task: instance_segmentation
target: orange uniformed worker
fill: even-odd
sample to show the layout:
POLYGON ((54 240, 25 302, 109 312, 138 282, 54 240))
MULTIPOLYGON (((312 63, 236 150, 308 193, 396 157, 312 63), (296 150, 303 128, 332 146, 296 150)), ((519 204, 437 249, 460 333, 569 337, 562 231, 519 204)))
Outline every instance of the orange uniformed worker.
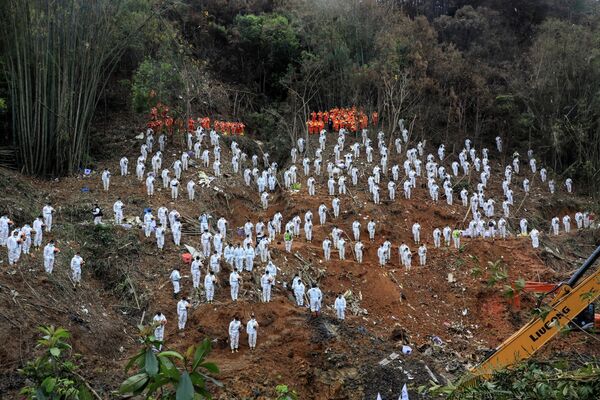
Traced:
POLYGON ((172 133, 174 120, 173 119, 172 117, 167 117, 165 120, 165 125, 169 133, 172 133))
POLYGON ((360 126, 362 130, 363 129, 367 128, 368 123, 368 119, 366 115, 365 114, 361 114, 360 120, 361 122, 360 126))

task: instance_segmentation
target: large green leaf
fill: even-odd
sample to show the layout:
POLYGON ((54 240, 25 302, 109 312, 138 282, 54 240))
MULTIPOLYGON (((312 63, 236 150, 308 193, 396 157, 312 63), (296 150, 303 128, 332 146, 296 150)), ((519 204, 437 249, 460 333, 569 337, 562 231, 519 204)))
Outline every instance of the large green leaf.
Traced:
POLYGON ((160 367, 160 372, 171 379, 175 381, 178 381, 179 377, 179 371, 171 361, 168 357, 164 357, 159 354, 158 359, 159 359, 160 367))
POLYGON ((141 389, 147 383, 149 378, 147 374, 145 373, 140 373, 132 376, 125 380, 121 385, 119 392, 123 394, 128 393, 134 393, 141 389))
POLYGON ((146 395, 149 396, 156 392, 158 389, 170 383, 169 377, 158 375, 146 388, 146 395))
POLYGON ((133 357, 129 360, 125 367, 125 372, 126 372, 135 364, 140 365, 140 362, 142 358, 145 354, 145 350, 142 350, 139 352, 133 357))
POLYGON ((174 357, 179 359, 182 360, 184 359, 183 355, 175 351, 165 351, 158 353, 158 356, 170 357, 174 357))
POLYGON ((160 371, 171 369, 175 367, 173 362, 167 357, 163 356, 159 353, 157 356, 159 363, 159 367, 160 371))
POLYGON ((49 349, 51 355, 55 357, 59 357, 61 352, 61 350, 60 349, 56 347, 53 347, 49 349))
POLYGON ((194 356, 194 361, 193 365, 192 370, 196 370, 199 364, 203 361, 205 356, 209 353, 211 349, 211 345, 210 341, 206 337, 201 344, 197 347, 194 356))
POLYGON ((177 387, 176 396, 176 400, 194 400, 194 389, 193 384, 189 375, 187 371, 182 373, 182 374, 177 387))
POLYGON ((219 373, 219 369, 217 365, 214 363, 210 362, 206 362, 199 365, 202 367, 212 373, 217 374, 219 373))
POLYGON ((148 374, 150 377, 154 377, 158 372, 159 369, 158 360, 152 349, 148 349, 147 351, 146 349, 145 360, 145 370, 148 374))
POLYGON ((205 387, 205 380, 203 375, 197 372, 193 372, 190 374, 190 378, 192 382, 196 389, 205 387))
POLYGON ((44 389, 46 393, 52 393, 56 384, 56 380, 54 377, 48 376, 50 377, 45 378, 41 385, 44 389))

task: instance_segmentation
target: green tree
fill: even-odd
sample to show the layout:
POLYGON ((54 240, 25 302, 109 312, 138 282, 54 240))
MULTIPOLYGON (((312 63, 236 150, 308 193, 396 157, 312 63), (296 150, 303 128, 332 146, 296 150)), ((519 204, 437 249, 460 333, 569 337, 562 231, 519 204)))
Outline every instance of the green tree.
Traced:
POLYGON ((259 82, 259 91, 276 95, 282 92, 278 81, 287 70, 289 65, 295 62, 300 55, 298 38, 294 29, 286 17, 278 14, 271 14, 255 15, 237 15, 231 34, 233 44, 238 47, 241 67, 251 81, 259 82))
POLYGON ((598 122, 600 118, 600 42, 600 30, 555 19, 549 19, 540 26, 529 54, 529 71, 525 82, 515 82, 520 88, 519 94, 532 118, 532 134, 535 138, 533 145, 543 146, 547 149, 555 170, 568 170, 571 175, 578 170, 592 187, 600 178, 600 132, 598 122))
POLYGON ((443 42, 452 43, 461 51, 478 60, 492 62, 512 59, 520 49, 514 45, 516 38, 504 25, 505 21, 499 12, 483 7, 474 8, 469 5, 458 9, 453 16, 445 15, 434 20, 433 25, 438 33, 439 37, 443 42))
POLYGON ((19 392, 29 399, 42 400, 87 400, 92 398, 91 394, 78 372, 78 366, 71 359, 71 347, 67 342, 71 334, 65 329, 52 326, 43 326, 38 328, 42 335, 36 347, 41 350, 41 355, 26 364, 19 372, 26 379, 27 385, 19 392))
POLYGON ((217 374, 219 370, 215 363, 205 361, 211 350, 211 344, 208 338, 198 345, 189 347, 185 354, 181 354, 175 351, 156 351, 163 343, 156 340, 152 333, 153 326, 140 327, 142 349, 130 359, 125 368, 126 372, 135 367, 137 372, 125 380, 118 391, 122 394, 142 395, 145 399, 154 399, 158 395, 165 400, 180 400, 211 399, 206 383, 209 382, 221 388, 221 383, 213 378, 209 374, 217 374))
POLYGON ((564 400, 568 399, 595 400, 600 396, 600 366, 594 362, 589 362, 577 367, 571 367, 564 359, 542 363, 534 362, 522 363, 513 368, 495 372, 489 380, 483 380, 477 377, 467 376, 459 383, 444 386, 432 384, 429 388, 423 386, 418 389, 420 393, 428 393, 435 396, 442 395, 449 400, 456 399, 507 400, 519 399, 526 400, 564 400))
POLYGON ((147 112, 152 107, 159 103, 170 105, 175 103, 178 95, 182 92, 183 84, 179 73, 174 63, 150 58, 146 58, 139 66, 134 74, 132 84, 132 106, 135 112, 147 112))

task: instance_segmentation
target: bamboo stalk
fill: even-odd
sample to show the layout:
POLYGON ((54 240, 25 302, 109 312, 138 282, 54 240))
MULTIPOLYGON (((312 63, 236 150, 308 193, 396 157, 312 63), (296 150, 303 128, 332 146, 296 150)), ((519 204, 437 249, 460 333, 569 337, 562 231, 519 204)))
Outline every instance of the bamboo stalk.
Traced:
POLYGON ((117 22, 125 10, 121 0, 6 0, 0 6, 0 16, 3 22, 0 27, 0 39, 8 50, 5 65, 11 99, 13 122, 14 144, 18 150, 18 160, 26 173, 40 175, 72 173, 80 167, 89 145, 89 130, 97 104, 111 74, 125 50, 130 38, 140 30, 153 17, 164 10, 166 6, 150 13, 142 23, 125 35, 117 22))

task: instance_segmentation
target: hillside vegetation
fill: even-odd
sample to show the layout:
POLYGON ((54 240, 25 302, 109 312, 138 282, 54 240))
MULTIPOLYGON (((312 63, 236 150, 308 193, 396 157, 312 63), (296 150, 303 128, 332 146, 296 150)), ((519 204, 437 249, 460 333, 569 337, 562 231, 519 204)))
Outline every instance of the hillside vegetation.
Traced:
POLYGON ((2 59, 6 73, 0 87, 5 123, 12 118, 13 125, 0 140, 19 149, 18 163, 30 173, 50 176, 74 170, 96 158, 103 132, 97 132, 97 123, 114 119, 114 113, 132 110, 144 112, 159 101, 170 105, 181 119, 198 114, 245 122, 250 131, 276 148, 282 143, 290 143, 305 132, 310 111, 356 105, 380 113, 386 131, 395 132, 399 118, 405 118, 417 136, 429 135, 436 144, 467 135, 490 139, 499 134, 520 149, 536 148, 550 169, 582 180, 592 193, 598 188, 600 151, 598 104, 600 42, 598 4, 594 0, 509 2, 496 0, 460 1, 360 1, 332 0, 252 1, 188 0, 181 2, 150 0, 97 1, 93 7, 69 8, 73 0, 59 1, 47 17, 64 18, 72 12, 82 23, 92 16, 97 31, 62 25, 60 33, 74 38, 73 52, 59 60, 72 70, 71 80, 59 80, 58 70, 44 68, 44 54, 62 54, 70 45, 47 42, 47 48, 34 47, 48 37, 44 30, 31 31, 34 23, 19 25, 27 18, 25 5, 43 8, 46 0, 11 1, 2 5, 5 46, 2 59), (37 75, 60 85, 39 93, 18 85, 17 81, 37 82, 37 75), (84 69, 77 61, 83 58, 104 69, 84 69), (60 112, 51 106, 59 94, 63 96, 60 112), (76 87, 78 79, 89 85, 76 87))
MULTIPOLYGON (((525 282, 565 282, 600 243, 598 189, 600 185, 600 6, 595 0, 441 0, 94 0, 7 0, 0 3, 0 214, 14 222, 10 230, 32 223, 49 201, 56 210, 53 231, 44 234, 43 245, 9 266, 7 247, 0 247, 0 397, 20 398, 19 390, 37 384, 31 379, 54 357, 49 343, 39 342, 41 332, 54 332, 67 365, 54 366, 56 377, 64 371, 96 399, 127 398, 118 390, 124 380, 144 369, 140 360, 127 372, 124 367, 142 348, 152 354, 153 341, 139 332, 151 332, 152 317, 160 310, 167 319, 163 350, 185 354, 190 345, 213 351, 201 355, 223 387, 207 378, 206 390, 217 399, 313 399, 317 400, 398 398, 405 383, 411 398, 447 398, 457 380, 532 317, 547 312, 549 298, 524 290, 525 282), (244 223, 270 220, 278 211, 286 222, 314 213, 313 240, 300 233, 286 252, 283 233, 269 242, 269 259, 278 267, 271 302, 262 303, 261 277, 268 263, 256 256, 254 272, 244 272, 238 301, 230 300, 229 265, 222 260, 214 303, 207 302, 204 286, 194 290, 189 264, 184 261, 190 248, 201 249, 198 216, 211 214, 210 231, 216 233, 219 216, 228 219, 227 241, 242 242, 244 223), (157 172, 154 195, 148 195, 145 182, 162 133, 167 140, 161 167, 170 170, 183 153, 191 154, 175 201, 157 172), (182 224, 181 245, 175 245, 170 228, 163 251, 143 230, 144 209, 155 213, 162 205, 179 212, 182 224), (508 238, 464 236, 456 249, 450 242, 434 248, 432 233, 436 227, 466 231, 480 220, 485 231, 506 215, 508 238), (365 117, 364 128, 344 132, 324 125, 322 153, 317 132, 308 133, 317 113, 331 115, 341 110, 365 117), (235 314, 246 323, 253 313, 260 323, 257 350, 249 350, 244 329, 239 353, 231 352, 228 326, 235 314), (307 286, 317 283, 323 292, 323 309, 318 318, 297 304, 290 284, 297 273, 307 286), (174 267, 181 268, 181 296, 188 296, 191 305, 185 330, 177 330, 177 303, 169 276, 174 267), (462 191, 496 202, 492 216, 479 216, 459 198, 462 191), (519 159, 522 171, 511 174, 515 200, 508 216, 503 210, 505 169, 519 159), (336 248, 325 261, 322 243, 339 226, 347 243, 345 260, 336 248), (431 185, 444 186, 444 178, 427 179, 429 155, 448 175, 449 194, 439 187, 439 201, 432 199, 431 185), (154 130, 154 148, 143 161, 146 173, 136 180, 136 162, 151 126, 154 130), (60 250, 52 274, 44 273, 43 248, 51 238, 60 250), (418 221, 428 250, 426 266, 420 266, 412 226, 418 221), (263 206, 256 179, 263 170, 277 179, 263 206), (368 180, 382 164, 383 152, 387 163, 381 170, 380 204, 375 204, 368 180), (78 251, 85 261, 80 285, 74 283, 69 262, 78 251), (365 260, 357 260, 351 223, 360 221, 365 260), (340 166, 355 143, 361 156, 350 156, 359 181, 351 185, 351 173, 340 166), (572 217, 572 231, 553 234, 552 218, 572 217), (332 305, 341 292, 347 300, 346 319, 340 322, 332 305), (413 251, 411 270, 401 264, 398 248, 406 242, 413 251), (112 205, 121 198, 128 224, 116 224, 112 205), (539 232, 539 248, 520 228, 522 218, 539 232), (389 239, 392 257, 381 267, 377 249, 389 239), (403 183, 422 164, 410 197, 404 196, 403 183), (210 159, 205 165, 188 144, 188 132, 210 159), (334 196, 328 191, 328 163, 336 164, 334 196), (103 224, 94 225, 91 212, 96 203, 104 212, 103 224), (576 230, 575 215, 583 212, 592 222, 576 230), (101 175, 105 169, 112 171, 110 190, 104 190, 101 175), (365 227, 372 218, 377 224, 375 239, 370 241, 365 227), (476 159, 490 169, 485 189, 476 159), (195 200, 188 200, 185 183, 196 181, 195 200), (118 174, 121 157, 129 159, 129 175, 118 174), (318 208, 324 203, 329 209, 325 223, 319 223, 318 208), (290 168, 297 168, 298 183, 285 184, 290 168), (340 216, 332 215, 332 198, 341 198, 340 216), (308 176, 315 177, 316 194, 308 193, 308 176), (346 176, 347 191, 339 193, 339 176, 346 176), (473 164, 458 171, 461 154, 473 164), (334 153, 341 137, 345 140, 341 158, 334 153), (368 138, 375 160, 365 158, 368 138), (398 165, 401 178, 392 178, 391 166, 398 165), (216 147, 220 155, 220 175, 215 170, 216 147), (322 174, 316 174, 314 160, 322 160, 322 174), (247 183, 244 169, 257 169, 247 183), (235 171, 233 158, 246 154, 235 171), (395 199, 391 199, 389 182, 395 183, 395 199), (537 159, 537 173, 528 163, 537 159)), ((598 335, 564 326, 558 336, 528 362, 476 385, 453 398, 599 399, 598 335)), ((87 400, 82 394, 55 398, 87 400)), ((28 398, 41 400, 43 395, 29 391, 28 398)))

